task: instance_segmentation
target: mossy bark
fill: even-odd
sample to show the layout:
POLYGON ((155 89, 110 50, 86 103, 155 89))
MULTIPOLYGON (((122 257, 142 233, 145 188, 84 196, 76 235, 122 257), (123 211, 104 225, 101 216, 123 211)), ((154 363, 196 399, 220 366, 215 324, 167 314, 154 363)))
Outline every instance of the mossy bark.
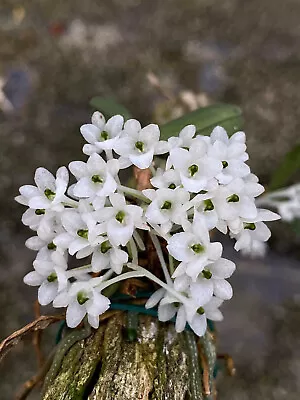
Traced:
POLYGON ((213 398, 213 371, 216 358, 214 338, 209 332, 199 341, 192 332, 176 333, 172 323, 160 323, 156 318, 140 315, 138 321, 137 335, 135 339, 128 340, 128 330, 126 333, 126 314, 118 314, 103 322, 98 330, 92 332, 90 336, 75 343, 66 352, 51 382, 46 389, 43 400, 138 400, 197 400, 213 398), (203 379, 207 379, 206 385, 203 379))

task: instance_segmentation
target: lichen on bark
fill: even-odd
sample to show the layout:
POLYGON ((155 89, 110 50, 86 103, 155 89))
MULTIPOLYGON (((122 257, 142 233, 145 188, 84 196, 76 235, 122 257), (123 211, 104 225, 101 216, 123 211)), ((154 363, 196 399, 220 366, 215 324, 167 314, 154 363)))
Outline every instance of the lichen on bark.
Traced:
POLYGON ((203 382, 203 366, 197 351, 203 349, 203 356, 209 368, 209 385, 212 390, 212 370, 216 357, 215 346, 213 336, 207 333, 201 340, 201 346, 197 346, 197 337, 191 332, 176 333, 172 323, 161 323, 155 318, 139 314, 136 340, 129 340, 126 331, 126 314, 119 313, 102 322, 99 329, 92 332, 88 338, 76 342, 66 353, 55 377, 46 390, 43 400, 176 400, 198 400, 211 398, 205 392, 203 382))

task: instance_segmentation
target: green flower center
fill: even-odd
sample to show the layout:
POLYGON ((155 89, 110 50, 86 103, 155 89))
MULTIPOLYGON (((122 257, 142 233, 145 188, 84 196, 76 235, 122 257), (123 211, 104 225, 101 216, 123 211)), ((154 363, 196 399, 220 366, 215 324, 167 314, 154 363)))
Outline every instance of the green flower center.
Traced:
POLYGON ((255 231, 256 227, 255 223, 245 223, 244 225, 244 229, 248 229, 253 231, 254 229, 255 231))
POLYGON ((169 201, 165 201, 161 207, 161 209, 167 210, 171 209, 172 205, 173 204, 169 201))
POLYGON ((101 243, 100 247, 100 251, 104 254, 108 252, 111 248, 111 245, 109 241, 108 240, 106 241, 102 243, 101 243))
POLYGON ((172 183, 167 187, 170 189, 175 189, 176 187, 177 186, 173 183, 172 183))
POLYGON ((205 251, 205 247, 199 243, 192 245, 191 248, 196 254, 199 254, 205 251))
POLYGON ((194 164, 192 165, 188 168, 191 178, 192 177, 197 173, 199 169, 198 165, 194 164))
POLYGON ((123 223, 125 216, 126 215, 124 211, 120 211, 116 214, 115 218, 119 223, 123 223))
POLYGON ((47 281, 50 283, 55 282, 57 280, 57 276, 56 273, 52 272, 54 273, 52 273, 47 277, 47 281))
POLYGON ((203 277, 207 279, 211 279, 212 275, 212 273, 208 270, 203 270, 202 273, 203 277))
POLYGON ((91 180, 95 183, 103 183, 103 179, 99 176, 101 175, 93 175, 91 178, 91 180))
POLYGON ((204 211, 210 211, 214 210, 214 206, 211 200, 209 198, 208 200, 204 200, 204 206, 205 204, 204 211))
POLYGON ((144 152, 144 143, 140 141, 138 141, 135 143, 135 147, 141 152, 144 152))
POLYGON ((44 215, 45 213, 45 209, 36 209, 35 212, 36 215, 44 215))
POLYGON ((205 311, 203 307, 199 307, 197 310, 197 313, 201 315, 202 315, 206 312, 205 311))
POLYGON ((84 291, 79 291, 81 292, 78 292, 77 296, 77 300, 80 305, 83 305, 87 300, 88 302, 89 298, 84 291))
POLYGON ((238 195, 237 194, 233 194, 227 198, 227 202, 229 203, 234 202, 232 203, 239 202, 240 199, 238 195))
POLYGON ((50 250, 55 250, 57 246, 52 242, 50 243, 48 243, 47 248, 50 250))
POLYGON ((45 196, 50 200, 53 200, 55 197, 55 191, 54 193, 51 189, 47 188, 44 191, 45 196))
POLYGON ((107 131, 102 131, 100 135, 101 139, 104 141, 109 139, 109 135, 107 131))
POLYGON ((226 169, 224 168, 228 167, 228 162, 224 160, 225 161, 222 161, 223 168, 226 169))
POLYGON ((77 235, 83 238, 88 239, 88 230, 86 229, 80 229, 77 231, 77 235))

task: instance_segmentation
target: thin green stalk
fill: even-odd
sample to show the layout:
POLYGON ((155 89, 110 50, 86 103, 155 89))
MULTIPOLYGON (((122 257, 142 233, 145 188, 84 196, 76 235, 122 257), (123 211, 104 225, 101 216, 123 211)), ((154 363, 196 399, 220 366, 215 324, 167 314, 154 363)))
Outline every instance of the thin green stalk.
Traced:
POLYGON ((143 241, 140 235, 136 229, 133 233, 133 237, 138 247, 141 251, 145 251, 146 249, 143 241))
POLYGON ((155 248, 156 252, 164 273, 165 278, 167 283, 172 285, 172 280, 169 273, 163 254, 160 243, 157 237, 157 236, 150 232, 149 234, 155 248))
POLYGON ((119 189, 125 194, 126 194, 131 197, 135 198, 144 202, 148 204, 152 201, 145 196, 144 196, 142 192, 138 190, 121 185, 118 185, 118 189, 119 189))
POLYGON ((169 267, 170 275, 172 276, 175 271, 174 260, 174 259, 169 253, 168 257, 169 261, 169 267))
POLYGON ((94 287, 100 289, 100 291, 101 291, 107 287, 112 285, 113 284, 130 278, 139 277, 144 277, 145 275, 143 271, 136 271, 132 272, 129 272, 122 274, 104 282, 102 282, 96 286, 94 287))
POLYGON ((188 299, 184 296, 177 292, 170 286, 161 280, 149 271, 142 267, 138 265, 134 265, 133 263, 127 263, 128 267, 135 270, 135 271, 139 271, 145 275, 142 276, 146 277, 159 285, 183 303, 183 304, 187 302, 188 299))

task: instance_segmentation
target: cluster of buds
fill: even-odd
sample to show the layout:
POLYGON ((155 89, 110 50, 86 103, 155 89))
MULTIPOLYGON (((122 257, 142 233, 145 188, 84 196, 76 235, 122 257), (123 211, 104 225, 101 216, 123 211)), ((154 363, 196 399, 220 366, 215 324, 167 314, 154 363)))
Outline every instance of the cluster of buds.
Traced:
POLYGON ((43 168, 37 168, 34 179, 36 186, 28 185, 22 186, 16 200, 28 208, 21 221, 37 233, 26 241, 27 247, 38 252, 31 271, 24 278, 26 285, 39 286, 38 298, 41 305, 53 303, 53 307, 67 307, 66 318, 68 327, 76 327, 86 315, 90 325, 97 329, 99 325, 99 316, 110 307, 110 299, 103 294, 103 290, 113 284, 134 277, 147 278, 161 288, 154 292, 145 304, 146 308, 157 307, 159 321, 166 321, 174 318, 177 332, 184 330, 187 323, 198 336, 205 334, 207 319, 221 320, 220 304, 232 297, 232 288, 227 280, 235 270, 235 263, 222 257, 222 243, 211 241, 210 231, 216 229, 234 239, 236 250, 253 247, 269 238, 270 232, 264 222, 278 219, 279 215, 264 209, 257 209, 254 199, 265 190, 246 163, 247 157, 244 132, 238 132, 229 138, 225 130, 217 126, 209 136, 196 135, 196 128, 192 125, 185 126, 178 135, 161 142, 159 126, 152 124, 144 127, 135 119, 124 121, 122 116, 116 115, 107 121, 99 111, 92 115, 92 123, 83 125, 80 130, 86 142, 82 150, 88 157, 86 162, 74 161, 69 164, 69 170, 75 179, 69 187, 69 173, 66 167, 59 168, 55 176, 43 168), (144 170, 150 168, 152 189, 138 190, 121 185, 118 172, 132 165, 144 170), (139 251, 145 251, 144 239, 147 234, 151 237, 165 279, 161 279, 152 271, 139 265, 139 251), (89 263, 72 269, 68 264, 69 255, 84 260, 88 257, 89 263), (164 155, 164 168, 155 168, 154 158, 158 155, 164 155), (168 254, 167 260, 161 247, 166 247, 168 254))

